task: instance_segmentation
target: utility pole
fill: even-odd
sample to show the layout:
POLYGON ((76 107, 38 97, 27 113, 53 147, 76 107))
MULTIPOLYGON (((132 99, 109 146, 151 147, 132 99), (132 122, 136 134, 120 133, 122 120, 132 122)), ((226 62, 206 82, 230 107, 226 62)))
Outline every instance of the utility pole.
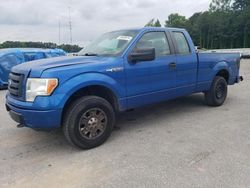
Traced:
POLYGON ((69 25, 70 39, 70 43, 72 46, 72 27, 71 14, 71 7, 70 6, 68 7, 69 13, 69 25))
POLYGON ((61 23, 59 19, 58 25, 59 29, 58 27, 58 45, 62 44, 61 43, 61 23))

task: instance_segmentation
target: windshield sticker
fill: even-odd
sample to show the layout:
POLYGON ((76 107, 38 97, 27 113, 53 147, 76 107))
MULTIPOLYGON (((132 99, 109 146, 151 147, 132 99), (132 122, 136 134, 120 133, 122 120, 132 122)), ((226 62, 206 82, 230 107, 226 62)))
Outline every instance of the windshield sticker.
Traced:
POLYGON ((133 38, 130 36, 118 36, 117 39, 120 40, 124 40, 129 41, 133 38))

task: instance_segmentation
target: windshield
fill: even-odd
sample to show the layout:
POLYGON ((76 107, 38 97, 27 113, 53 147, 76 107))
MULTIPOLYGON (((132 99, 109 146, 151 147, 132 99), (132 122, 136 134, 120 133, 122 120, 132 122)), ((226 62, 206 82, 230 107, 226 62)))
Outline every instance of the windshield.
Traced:
POLYGON ((135 37, 138 31, 128 30, 124 30, 122 31, 117 31, 106 33, 104 34, 85 48, 80 51, 79 54, 80 55, 90 56, 95 55, 117 55, 124 51, 125 49, 133 38, 135 37))

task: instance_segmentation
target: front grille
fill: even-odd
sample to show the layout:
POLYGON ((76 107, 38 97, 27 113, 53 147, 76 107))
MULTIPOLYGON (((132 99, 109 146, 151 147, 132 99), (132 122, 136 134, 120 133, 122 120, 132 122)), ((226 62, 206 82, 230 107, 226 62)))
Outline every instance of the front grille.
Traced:
POLYGON ((9 84, 8 89, 11 95, 15 96, 16 97, 21 97, 22 95, 22 84, 24 76, 23 74, 20 74, 12 72, 9 75, 9 84))

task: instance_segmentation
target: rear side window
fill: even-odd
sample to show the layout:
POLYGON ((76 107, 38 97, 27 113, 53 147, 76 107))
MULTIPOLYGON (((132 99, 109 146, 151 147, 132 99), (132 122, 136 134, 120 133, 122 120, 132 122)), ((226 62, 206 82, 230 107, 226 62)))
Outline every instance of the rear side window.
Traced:
POLYGON ((167 40, 165 32, 150 32, 145 34, 144 34, 140 40, 137 43, 133 51, 135 52, 137 49, 146 48, 155 48, 156 56, 156 57, 168 55, 170 54, 170 49, 169 44, 167 40))
POLYGON ((188 54, 190 53, 190 49, 186 39, 183 33, 181 32, 173 32, 173 35, 176 42, 177 48, 179 54, 188 54))

